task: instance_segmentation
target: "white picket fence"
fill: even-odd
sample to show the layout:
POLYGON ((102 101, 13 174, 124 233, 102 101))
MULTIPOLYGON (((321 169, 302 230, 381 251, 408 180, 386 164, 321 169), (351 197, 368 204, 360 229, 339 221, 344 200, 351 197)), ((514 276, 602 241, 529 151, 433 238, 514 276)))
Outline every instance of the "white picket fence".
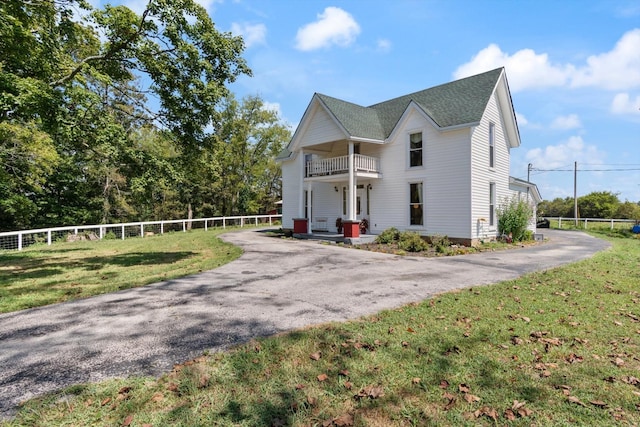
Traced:
POLYGON ((588 229, 589 225, 597 224, 601 227, 603 225, 613 230, 616 226, 621 225, 623 226, 628 225, 630 228, 638 222, 633 219, 614 219, 592 218, 579 218, 557 217, 541 217, 548 220, 556 220, 558 223, 558 228, 562 229, 564 224, 569 227, 577 226, 584 229, 588 229))
POLYGON ((143 237, 155 234, 180 231, 185 232, 189 229, 195 229, 224 228, 234 226, 244 227, 250 225, 254 226, 267 225, 272 226, 274 221, 281 219, 282 215, 277 214, 273 215, 258 215, 219 217, 196 219, 187 219, 124 223, 58 227, 39 229, 4 232, 0 232, 0 250, 20 250, 34 244, 45 244, 50 245, 54 242, 67 239, 69 235, 79 236, 89 240, 97 240, 106 238, 124 239, 130 237, 143 237))

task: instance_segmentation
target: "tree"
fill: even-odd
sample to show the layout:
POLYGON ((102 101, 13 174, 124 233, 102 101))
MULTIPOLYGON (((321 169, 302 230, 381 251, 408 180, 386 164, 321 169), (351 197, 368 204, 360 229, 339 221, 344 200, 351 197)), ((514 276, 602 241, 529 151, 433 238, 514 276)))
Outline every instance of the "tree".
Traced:
POLYGON ((554 217, 574 217, 574 203, 573 198, 568 197, 563 199, 561 198, 556 198, 551 201, 543 201, 538 205, 537 210, 539 216, 554 217))
POLYGON ((220 127, 214 136, 215 140, 216 163, 220 168, 220 179, 213 185, 213 196, 214 204, 220 207, 219 212, 223 215, 263 213, 274 206, 276 201, 281 197, 281 170, 274 160, 290 137, 290 130, 280 122, 276 112, 265 108, 264 102, 257 96, 244 98, 240 103, 231 96, 227 100, 222 111, 220 127))
POLYGON ((593 192, 587 195, 578 198, 578 208, 581 218, 613 218, 620 204, 619 199, 617 195, 608 191, 604 191, 600 192, 593 192))
MULTIPOLYGON (((228 95, 227 84, 250 71, 241 55, 244 48, 242 38, 218 32, 206 11, 193 0, 150 0, 140 16, 123 6, 110 6, 94 11, 84 0, 5 0, 0 5, 0 124, 22 148, 3 147, 2 161, 18 152, 40 153, 40 158, 52 160, 46 164, 12 163, 13 173, 4 172, 0 196, 16 193, 12 199, 1 204, 3 223, 24 226, 39 226, 100 221, 138 216, 139 199, 132 204, 132 188, 138 197, 146 185, 138 167, 142 161, 155 167, 148 175, 157 179, 161 170, 165 173, 166 195, 178 193, 179 173, 166 165, 166 152, 153 159, 153 150, 131 146, 142 126, 163 128, 163 141, 170 141, 181 158, 195 159, 212 145, 206 129, 220 121, 218 104, 228 95), (21 179, 35 174, 39 176, 30 182, 38 185, 25 186, 21 179), (78 7, 89 12, 81 17, 73 14, 78 7), (147 103, 148 97, 153 97, 157 102, 147 103)), ((155 206, 141 215, 151 215, 155 206)))

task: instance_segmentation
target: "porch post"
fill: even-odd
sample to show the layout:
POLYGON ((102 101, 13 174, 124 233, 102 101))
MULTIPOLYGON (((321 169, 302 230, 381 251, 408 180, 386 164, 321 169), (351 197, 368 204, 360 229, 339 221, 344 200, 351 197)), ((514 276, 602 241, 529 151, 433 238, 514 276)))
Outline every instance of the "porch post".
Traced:
POLYGON ((298 199, 298 209, 297 218, 304 218, 304 180, 306 173, 305 155, 304 150, 300 150, 300 158, 301 158, 300 162, 302 165, 300 169, 300 178, 299 183, 300 193, 298 199))
POLYGON ((307 224, 307 234, 311 234, 311 225, 312 217, 311 219, 312 209, 312 192, 313 186, 312 182, 309 182, 307 186, 307 199, 306 201, 307 205, 306 218, 308 219, 307 224))
POLYGON ((349 173, 348 192, 347 194, 348 198, 348 220, 353 221, 356 219, 355 208, 355 184, 354 161, 354 143, 351 141, 349 141, 348 152, 348 169, 349 173))

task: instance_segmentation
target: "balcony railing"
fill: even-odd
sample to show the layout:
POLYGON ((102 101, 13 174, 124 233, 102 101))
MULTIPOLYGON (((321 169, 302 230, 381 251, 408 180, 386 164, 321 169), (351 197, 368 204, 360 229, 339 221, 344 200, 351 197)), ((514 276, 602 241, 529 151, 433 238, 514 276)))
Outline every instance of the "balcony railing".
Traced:
MULTIPOLYGON (((344 174, 348 173, 348 155, 330 158, 314 160, 307 162, 306 167, 306 172, 305 176, 309 177, 331 175, 344 174)), ((380 171, 380 162, 378 158, 356 154, 354 156, 354 172, 379 173, 380 171)))

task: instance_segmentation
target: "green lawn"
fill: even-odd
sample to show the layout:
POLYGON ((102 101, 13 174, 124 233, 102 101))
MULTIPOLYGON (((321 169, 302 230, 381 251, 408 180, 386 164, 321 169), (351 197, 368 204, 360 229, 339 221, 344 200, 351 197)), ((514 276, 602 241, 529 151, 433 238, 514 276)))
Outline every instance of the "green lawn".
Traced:
POLYGON ((132 238, 124 241, 118 240, 87 241, 68 243, 57 243, 51 246, 42 245, 32 246, 22 251, 0 251, 0 313, 13 311, 132 288, 163 280, 184 276, 215 268, 240 256, 241 250, 218 239, 218 235, 227 230, 193 230, 186 233, 178 232, 142 238, 132 238))
POLYGON ((495 285, 447 293, 426 301, 350 322, 327 324, 252 342, 229 352, 207 355, 175 367, 173 371, 160 378, 131 378, 78 386, 27 403, 9 426, 28 425, 51 426, 68 425, 195 426, 422 426, 499 425, 532 426, 583 425, 587 426, 636 425, 640 423, 640 264, 640 240, 612 238, 613 248, 582 262, 495 285))

